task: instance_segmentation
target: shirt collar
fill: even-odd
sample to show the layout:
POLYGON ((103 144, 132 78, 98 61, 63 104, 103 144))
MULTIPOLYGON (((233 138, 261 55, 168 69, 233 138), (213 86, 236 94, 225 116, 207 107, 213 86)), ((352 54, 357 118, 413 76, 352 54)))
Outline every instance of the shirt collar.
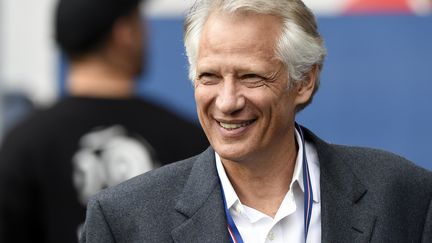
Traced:
MULTIPOLYGON (((309 170, 309 174, 311 179, 312 190, 313 196, 313 200, 315 203, 319 203, 321 198, 320 191, 320 172, 319 167, 318 154, 315 148, 312 143, 305 141, 306 152, 305 152, 308 163, 309 170)), ((296 180, 304 194, 303 173, 303 145, 299 131, 295 130, 295 134, 296 140, 298 147, 297 153, 296 164, 294 168, 293 178, 290 185, 290 190, 292 187, 296 180)))
MULTIPOLYGON (((308 164, 309 172, 310 175, 314 202, 319 203, 320 201, 320 184, 319 177, 320 179, 319 162, 317 152, 315 148, 312 144, 305 140, 306 151, 305 152, 308 164)), ((298 147, 295 169, 294 169, 292 181, 290 185, 290 190, 296 181, 304 194, 303 171, 303 145, 299 131, 295 130, 295 136, 298 147)))
POLYGON ((290 184, 290 190, 292 190, 294 184, 297 182, 300 187, 303 192, 304 192, 303 179, 303 144, 302 144, 300 135, 297 130, 296 128, 295 130, 295 134, 296 142, 298 146, 297 155, 294 169, 291 183, 290 184))
MULTIPOLYGON (((308 160, 309 172, 310 172, 312 188, 313 196, 313 200, 318 203, 320 201, 319 166, 317 151, 311 143, 305 142, 306 152, 306 156, 308 160)), ((222 163, 219 155, 215 151, 216 166, 217 170, 222 186, 225 197, 226 203, 229 210, 237 203, 241 203, 232 185, 227 176, 226 172, 222 163)), ((290 190, 296 181, 304 193, 303 176, 303 146, 299 132, 295 128, 295 136, 298 147, 297 156, 292 180, 290 184, 290 190)))
POLYGON ((228 209, 230 209, 237 201, 241 202, 240 201, 231 183, 228 178, 222 163, 219 155, 215 152, 216 166, 219 177, 222 185, 223 191, 228 209))
POLYGON ((314 145, 312 144, 307 141, 305 142, 307 161, 308 159, 309 174, 310 172, 311 181, 313 196, 313 201, 317 203, 321 202, 320 201, 320 170, 318 154, 316 149, 314 145))

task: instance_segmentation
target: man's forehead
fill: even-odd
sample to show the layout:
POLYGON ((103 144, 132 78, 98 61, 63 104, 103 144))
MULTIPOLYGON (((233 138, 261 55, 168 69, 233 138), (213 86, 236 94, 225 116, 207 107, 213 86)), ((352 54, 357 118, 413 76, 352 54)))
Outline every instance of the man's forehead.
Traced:
POLYGON ((273 58, 257 58, 253 56, 248 56, 232 58, 228 58, 225 56, 214 54, 216 55, 210 55, 203 57, 199 58, 197 64, 197 69, 201 71, 215 71, 213 72, 221 71, 221 69, 233 69, 230 71, 234 71, 240 73, 253 71, 258 72, 266 72, 266 71, 280 66, 283 63, 275 57, 273 58))
POLYGON ((225 51, 237 52, 246 49, 254 49, 261 50, 265 52, 272 50, 275 46, 281 31, 281 25, 278 18, 270 15, 254 14, 228 14, 216 12, 211 14, 204 25, 200 41, 200 49, 212 49, 216 50, 221 49, 225 51))
POLYGON ((220 25, 229 25, 235 23, 245 25, 249 25, 254 26, 256 31, 276 30, 280 31, 282 24, 282 19, 276 15, 259 13, 250 11, 242 11, 240 10, 235 12, 229 13, 230 12, 214 11, 210 12, 204 24, 204 29, 211 27, 216 27, 220 25))

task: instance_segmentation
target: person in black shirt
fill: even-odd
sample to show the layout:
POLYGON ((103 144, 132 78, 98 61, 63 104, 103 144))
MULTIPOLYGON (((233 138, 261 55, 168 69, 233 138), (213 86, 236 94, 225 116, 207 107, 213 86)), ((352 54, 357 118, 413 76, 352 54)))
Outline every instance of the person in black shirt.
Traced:
POLYGON ((67 80, 67 95, 50 108, 35 112, 9 132, 6 136, 0 150, 0 242, 60 242, 64 243, 77 242, 80 229, 85 218, 85 207, 90 196, 102 189, 116 184, 152 169, 203 151, 209 145, 200 127, 134 95, 135 77, 143 71, 145 55, 145 31, 139 8, 140 0, 60 0, 56 10, 55 33, 57 44, 70 60, 70 65, 67 80))

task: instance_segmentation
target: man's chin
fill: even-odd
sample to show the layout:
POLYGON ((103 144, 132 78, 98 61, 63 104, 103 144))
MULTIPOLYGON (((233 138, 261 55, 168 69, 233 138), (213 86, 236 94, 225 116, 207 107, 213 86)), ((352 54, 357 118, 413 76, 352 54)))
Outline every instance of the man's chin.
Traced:
POLYGON ((236 147, 231 145, 227 145, 225 146, 221 146, 217 148, 215 148, 216 153, 218 154, 223 161, 240 162, 244 161, 248 157, 247 154, 248 154, 244 149, 236 148, 234 148, 236 147))

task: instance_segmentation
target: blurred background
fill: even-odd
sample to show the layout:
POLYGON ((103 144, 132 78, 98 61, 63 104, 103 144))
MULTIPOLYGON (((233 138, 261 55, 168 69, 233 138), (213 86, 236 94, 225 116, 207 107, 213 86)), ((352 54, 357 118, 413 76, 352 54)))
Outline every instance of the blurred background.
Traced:
MULTIPOLYGON (((401 155, 428 169, 432 169, 432 140, 432 0, 304 0, 317 16, 321 32, 326 42, 328 53, 321 79, 321 87, 311 106, 301 112, 297 120, 329 142, 381 148, 401 155)), ((64 93, 64 75, 69 65, 53 43, 52 12, 57 0, 0 0, 0 143, 2 135, 32 109, 48 106, 64 93)), ((150 31, 149 66, 146 75, 140 78, 137 88, 138 94, 149 98, 184 117, 197 122, 192 86, 187 78, 187 64, 182 41, 182 22, 185 11, 192 0, 148 0, 145 12, 150 16, 149 27, 150 31)))

